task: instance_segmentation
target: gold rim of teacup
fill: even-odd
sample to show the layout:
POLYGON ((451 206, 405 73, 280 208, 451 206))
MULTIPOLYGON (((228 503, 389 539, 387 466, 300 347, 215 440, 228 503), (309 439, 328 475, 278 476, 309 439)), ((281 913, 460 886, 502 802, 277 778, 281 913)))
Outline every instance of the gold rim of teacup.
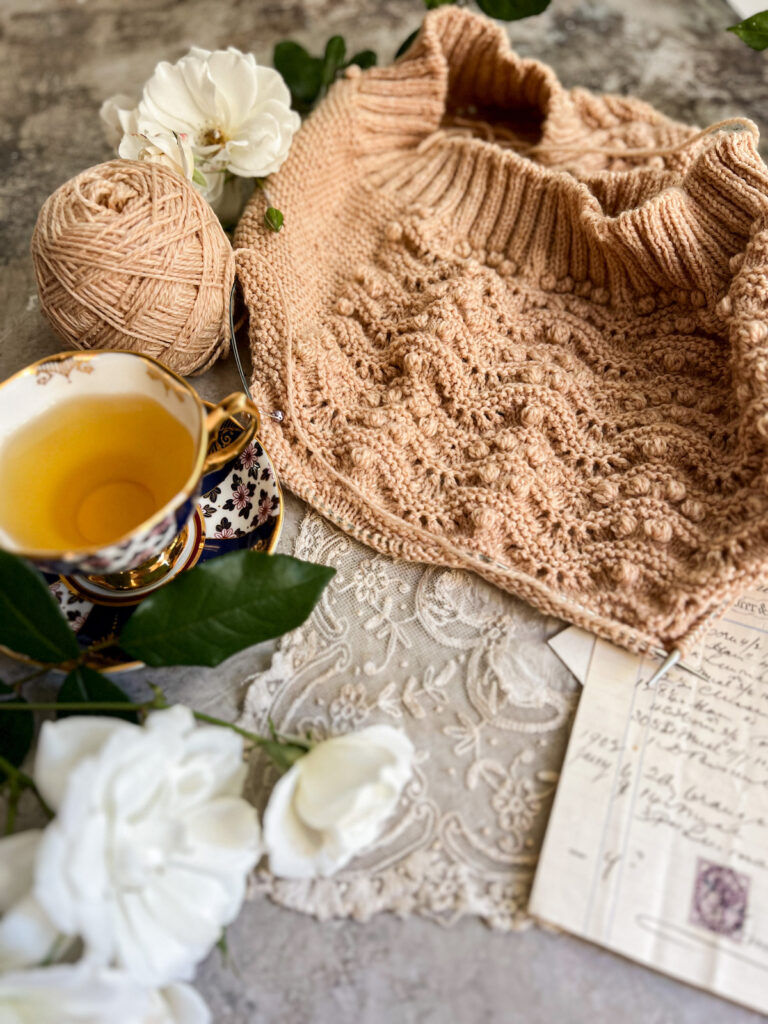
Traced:
MULTIPOLYGON (((180 376, 153 357, 125 349, 62 352, 42 358, 28 365, 0 383, 0 390, 18 380, 35 375, 41 366, 64 361, 88 362, 97 357, 115 355, 129 355, 158 369, 186 394, 191 396, 200 414, 200 427, 197 450, 194 465, 183 487, 153 515, 100 548, 90 546, 64 551, 53 549, 13 549, 13 554, 32 560, 53 559, 60 561, 71 561, 89 554, 124 543, 135 535, 146 531, 174 512, 179 503, 192 497, 204 472, 209 442, 208 419, 211 414, 195 389, 180 376)), ((244 438, 243 449, 256 434, 259 425, 257 414, 253 430, 245 429, 238 441, 244 438)), ((213 411, 233 396, 227 396, 222 402, 214 404, 213 411)), ((230 457, 235 458, 239 452, 232 450, 230 457)))

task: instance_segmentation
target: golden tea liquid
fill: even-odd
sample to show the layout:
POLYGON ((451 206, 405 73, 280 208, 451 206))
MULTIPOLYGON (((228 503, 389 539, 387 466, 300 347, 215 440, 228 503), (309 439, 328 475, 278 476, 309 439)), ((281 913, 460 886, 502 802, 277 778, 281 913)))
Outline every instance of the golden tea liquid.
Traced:
POLYGON ((187 429, 159 403, 145 396, 129 395, 80 397, 64 402, 19 428, 0 448, 0 526, 24 549, 66 550, 101 547, 120 538, 165 505, 183 486, 192 472, 197 446, 187 429))

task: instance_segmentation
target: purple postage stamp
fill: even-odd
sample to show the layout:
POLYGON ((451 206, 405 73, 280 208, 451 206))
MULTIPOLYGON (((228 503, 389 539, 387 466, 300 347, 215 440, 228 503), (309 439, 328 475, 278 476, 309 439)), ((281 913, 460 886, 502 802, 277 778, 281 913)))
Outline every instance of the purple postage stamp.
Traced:
POLYGON ((729 867, 698 857, 691 905, 690 920, 693 924, 736 941, 742 940, 747 915, 750 881, 748 876, 729 867))

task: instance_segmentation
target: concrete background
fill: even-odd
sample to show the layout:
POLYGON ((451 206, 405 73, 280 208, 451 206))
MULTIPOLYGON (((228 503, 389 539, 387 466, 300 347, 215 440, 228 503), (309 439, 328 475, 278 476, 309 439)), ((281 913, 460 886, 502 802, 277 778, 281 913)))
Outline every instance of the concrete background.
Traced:
MULTIPOLYGON (((216 1024, 263 1024, 280 1021, 350 1024, 549 1024, 601 1024, 621 1020, 623 1024, 745 1024, 763 1019, 569 937, 533 929, 521 935, 500 935, 469 919, 447 930, 422 920, 379 917, 364 925, 346 921, 321 924, 258 899, 247 905, 229 933, 229 963, 216 951, 199 972, 198 985, 211 1006, 216 1024)), ((332 33, 345 35, 349 52, 373 47, 385 62, 422 18, 421 0, 54 0, 0 0, 0 379, 62 346, 39 315, 28 245, 38 208, 49 193, 74 173, 112 156, 103 139, 97 111, 102 100, 116 92, 137 93, 159 59, 176 60, 192 44, 213 49, 233 44, 268 63, 274 42, 290 36, 318 52, 332 33)), ((565 84, 639 95, 674 117, 702 125, 733 115, 748 115, 760 124, 768 115, 768 54, 753 53, 724 28, 738 19, 722 0, 554 0, 547 14, 509 27, 515 49, 553 64, 565 84)), ((244 652, 217 670, 184 669, 151 673, 173 698, 232 719, 236 714, 242 680, 269 657, 269 647, 244 652)), ((218 397, 237 386, 233 368, 225 364, 196 381, 205 397, 218 397)), ((291 498, 280 550, 289 551, 302 506, 291 498)), ((18 666, 0 656, 0 677, 10 681, 22 674, 18 666)), ((142 672, 120 680, 137 695, 145 692, 142 672)))

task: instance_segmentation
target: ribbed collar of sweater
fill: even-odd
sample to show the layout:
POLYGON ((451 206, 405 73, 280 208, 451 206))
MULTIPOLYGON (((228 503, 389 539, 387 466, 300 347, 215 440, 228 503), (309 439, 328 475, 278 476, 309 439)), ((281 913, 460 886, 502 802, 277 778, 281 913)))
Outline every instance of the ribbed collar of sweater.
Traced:
POLYGON ((722 292, 731 275, 729 259, 744 250, 753 220, 765 210, 766 168, 756 150, 757 130, 745 130, 743 122, 687 144, 698 132, 671 120, 635 98, 595 97, 584 89, 565 90, 550 66, 514 54, 502 29, 490 21, 452 7, 427 16, 418 39, 403 61, 359 76, 358 101, 361 152, 373 183, 436 209, 450 209, 453 224, 464 227, 474 249, 517 253, 517 271, 546 281, 591 278, 614 303, 630 302, 672 286, 694 293, 694 304, 706 294, 722 292), (537 145, 529 154, 509 145, 502 123, 517 140, 537 145))

